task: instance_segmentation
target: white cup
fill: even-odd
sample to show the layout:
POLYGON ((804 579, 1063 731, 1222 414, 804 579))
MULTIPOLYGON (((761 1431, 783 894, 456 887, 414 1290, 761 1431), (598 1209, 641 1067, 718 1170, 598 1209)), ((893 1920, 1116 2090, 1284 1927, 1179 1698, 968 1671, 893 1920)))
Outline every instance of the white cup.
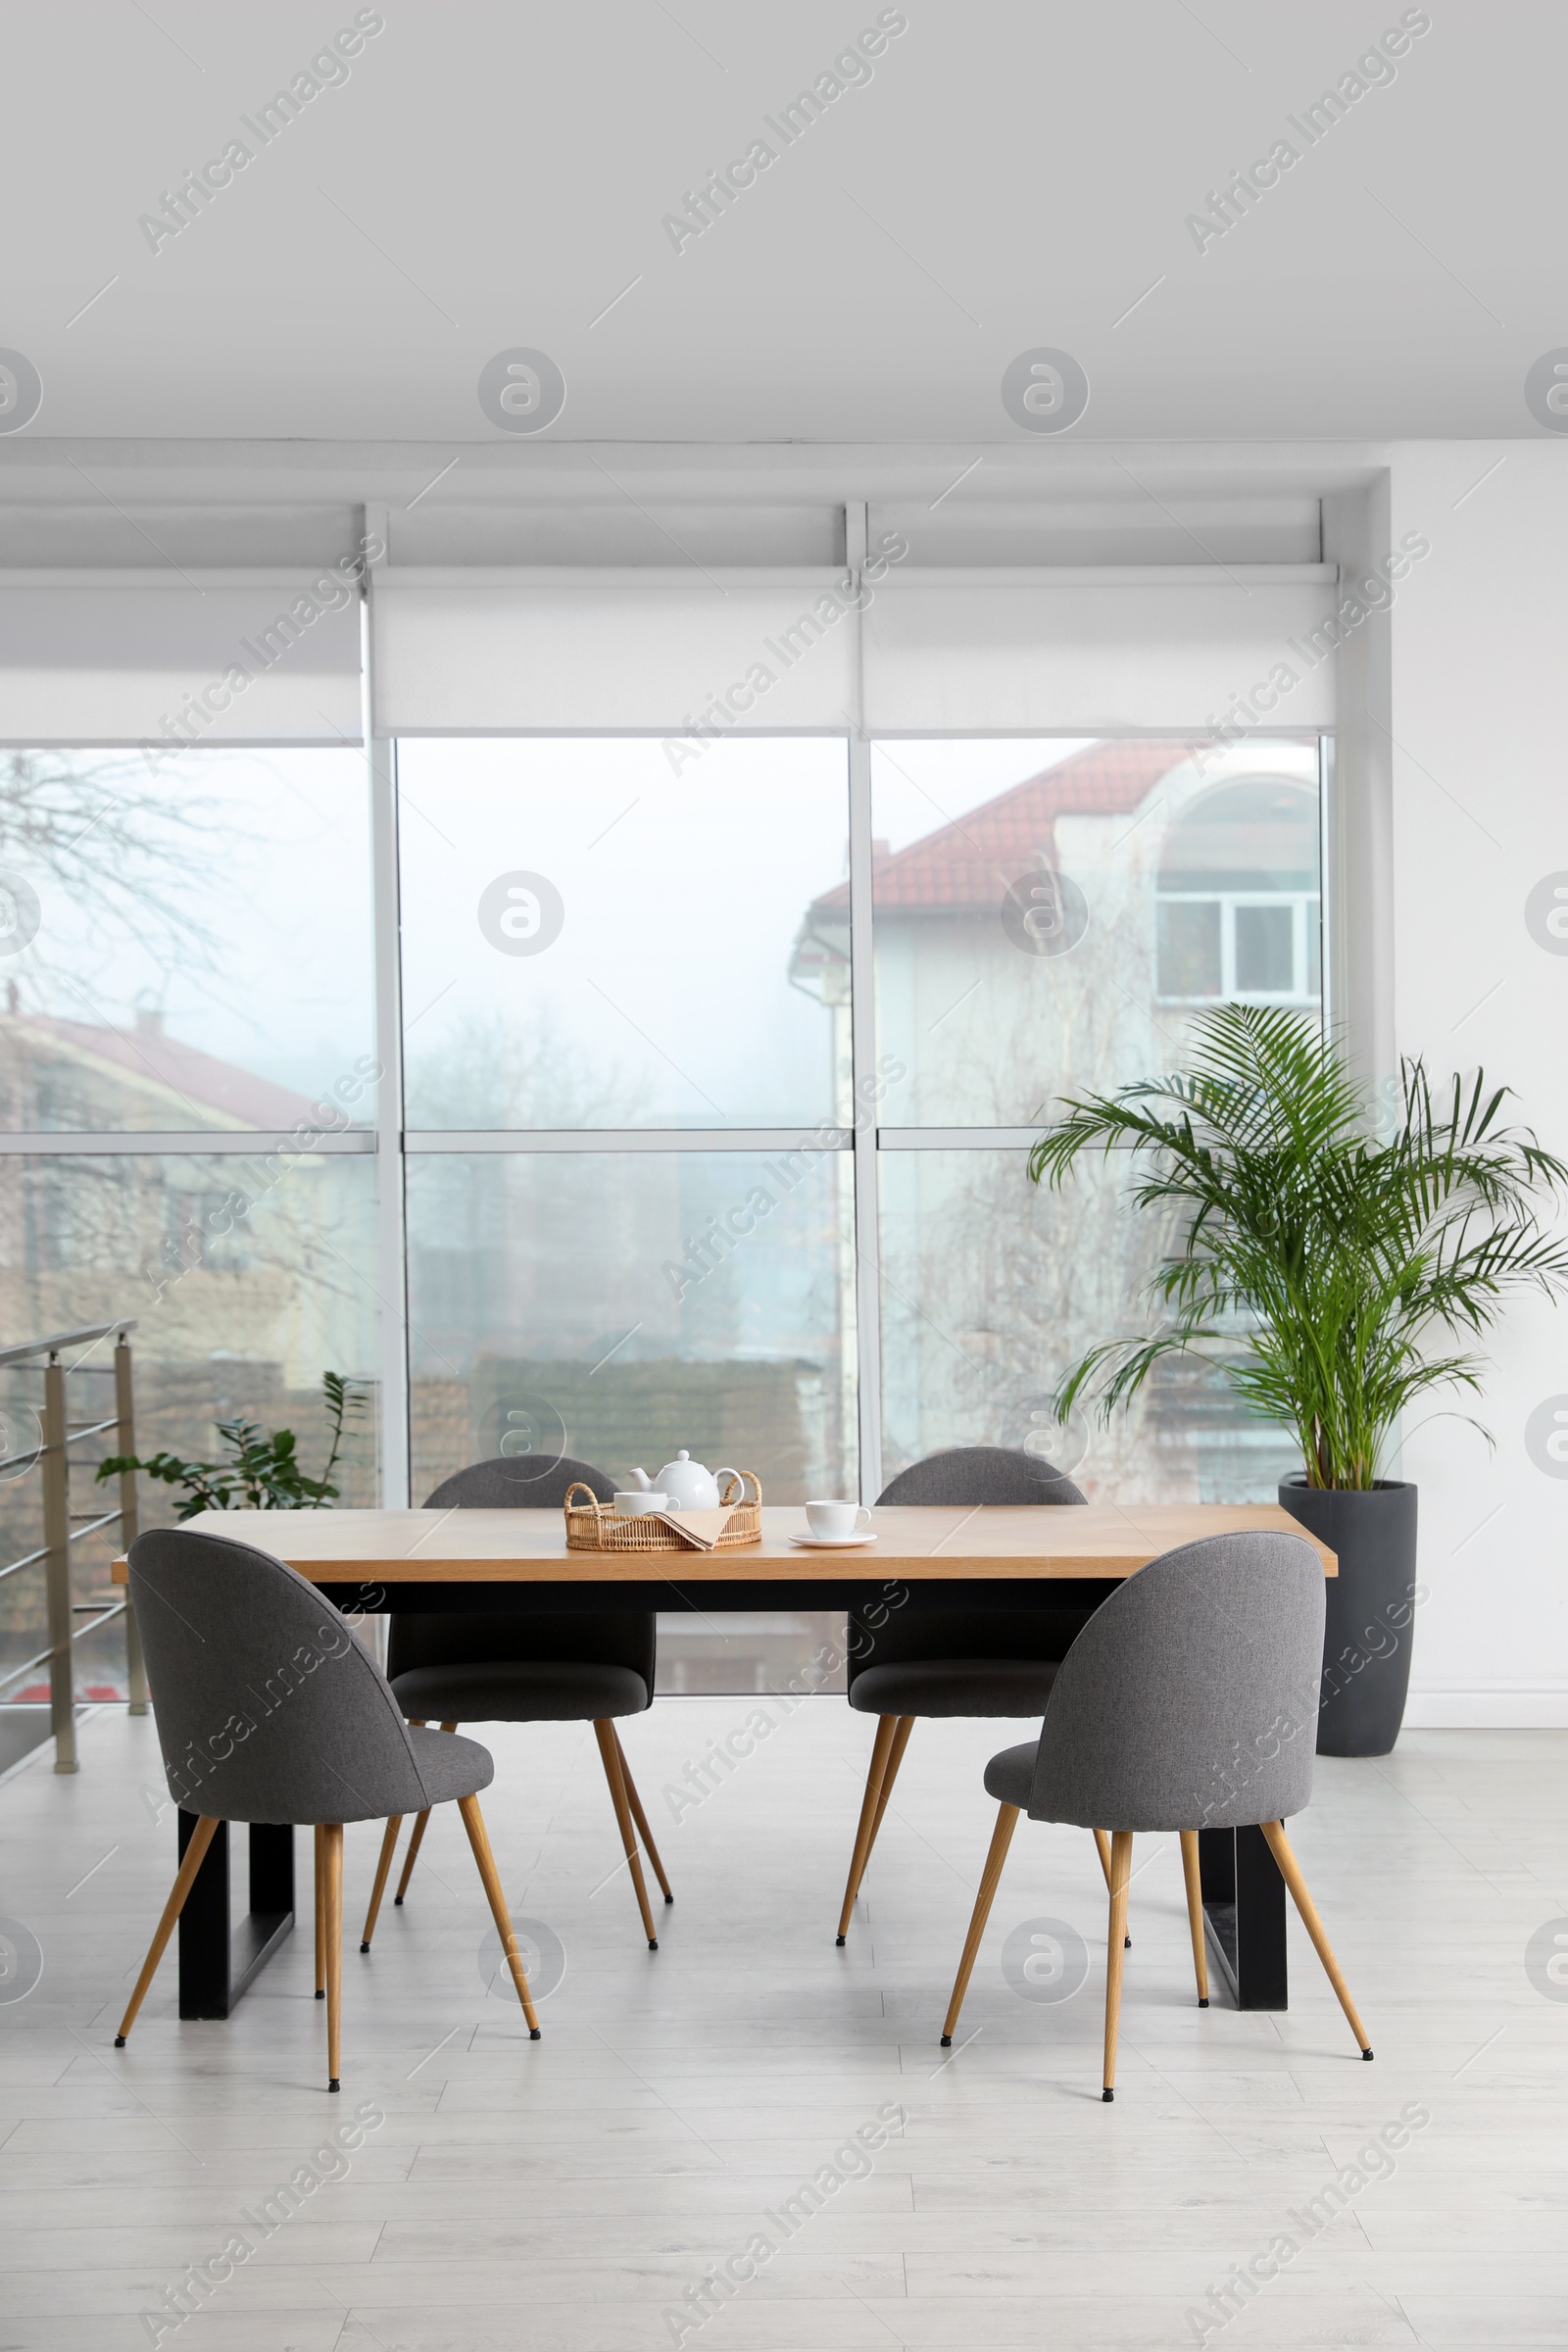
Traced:
POLYGON ((869 1509, 850 1501, 828 1500, 808 1501, 805 1507, 810 1533, 821 1539, 844 1541, 870 1525, 871 1513, 869 1509))
POLYGON ((663 1493, 635 1490, 615 1493, 613 1496, 613 1509, 622 1515, 637 1516, 663 1512, 668 1506, 668 1498, 663 1493))

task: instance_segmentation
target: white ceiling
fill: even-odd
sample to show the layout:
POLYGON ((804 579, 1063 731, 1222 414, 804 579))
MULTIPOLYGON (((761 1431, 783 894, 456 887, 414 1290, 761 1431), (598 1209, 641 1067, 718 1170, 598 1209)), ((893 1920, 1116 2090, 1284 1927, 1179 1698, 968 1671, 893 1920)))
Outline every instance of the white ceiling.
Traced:
POLYGON ((1427 436, 1547 436, 1523 400, 1526 368, 1568 336, 1560 180, 1568 14, 1556 0, 1434 0, 1431 29, 1229 234, 1198 252, 1184 220, 1401 18, 1398 0, 1315 0, 1312 7, 1172 0, 1070 8, 1056 0, 907 0, 907 30, 721 219, 677 255, 660 223, 709 169, 734 156, 879 13, 873 0, 800 0, 788 10, 709 0, 612 0, 589 8, 386 0, 384 31, 176 238, 150 252, 137 220, 355 17, 350 0, 274 0, 263 11, 182 0, 79 0, 8 15, 4 119, 9 228, 0 337, 40 370, 44 404, 23 433, 0 437, 0 481, 51 440, 397 443, 504 452, 503 468, 533 466, 546 443, 917 443, 1059 451, 1106 441, 1367 441, 1427 436), (539 442, 507 434, 479 410, 477 377, 494 354, 520 345, 549 353, 567 380, 566 408, 539 442), (1000 378, 1017 353, 1064 348, 1089 374, 1089 411, 1059 443, 1027 434, 1002 408, 1000 378))

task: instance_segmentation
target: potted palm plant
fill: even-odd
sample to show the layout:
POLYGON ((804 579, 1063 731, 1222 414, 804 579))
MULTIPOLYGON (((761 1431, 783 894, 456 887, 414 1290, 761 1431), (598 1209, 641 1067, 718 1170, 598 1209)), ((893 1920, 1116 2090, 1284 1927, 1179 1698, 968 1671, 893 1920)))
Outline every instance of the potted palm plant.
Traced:
POLYGON ((1416 1557, 1416 1488, 1382 1474, 1399 1417, 1431 1392, 1479 1392, 1485 1360, 1474 1346, 1493 1329, 1508 1293, 1532 1287, 1555 1298, 1568 1286, 1568 1246, 1544 1228, 1543 1201, 1568 1181, 1568 1168, 1525 1130, 1500 1123, 1507 1091, 1458 1079, 1435 1102, 1422 1060, 1402 1063, 1396 1110, 1380 1128, 1371 1095, 1348 1074, 1337 1046, 1301 1016, 1280 1008, 1226 1004, 1195 1015, 1189 1068, 1102 1095, 1071 1100, 1030 1153, 1029 1176, 1060 1188, 1083 1151, 1128 1149, 1138 1166, 1130 1197, 1136 1209, 1175 1215, 1177 1233, 1146 1294, 1162 1318, 1153 1334, 1102 1343, 1067 1371, 1056 1395, 1060 1414, 1092 1391, 1105 1418, 1132 1398, 1162 1357, 1206 1360, 1258 1414, 1295 1432, 1304 1467, 1280 1485, 1279 1501, 1338 1554, 1339 1576, 1329 1584, 1318 1751, 1346 1756, 1389 1753, 1399 1732, 1409 1676, 1416 1557))

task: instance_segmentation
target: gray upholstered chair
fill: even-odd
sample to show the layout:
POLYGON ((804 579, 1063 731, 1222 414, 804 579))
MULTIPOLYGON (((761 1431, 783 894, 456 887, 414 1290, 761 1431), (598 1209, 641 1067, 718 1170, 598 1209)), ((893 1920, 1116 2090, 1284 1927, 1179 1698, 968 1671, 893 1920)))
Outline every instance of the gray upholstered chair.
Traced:
POLYGON ((476 1742, 407 1727, 391 1689, 336 1608, 291 1568, 248 1544, 179 1528, 145 1532, 128 1552, 130 1597, 144 1643, 152 1698, 171 1797, 197 1821, 116 2040, 123 2046, 220 1821, 315 1825, 317 1831, 318 1987, 327 1998, 328 2089, 339 2090, 343 1824, 457 1800, 533 2039, 540 2031, 476 1796, 493 1779, 492 1757, 476 1742))
MULTIPOLYGON (((851 1707, 879 1718, 837 1933, 837 1944, 845 1943, 854 1906, 917 1717, 1017 1718, 1043 1712, 1060 1661, 1111 1585, 1102 1580, 1085 1605, 1070 1609, 989 1611, 959 1609, 899 1613, 882 1606, 850 1614, 848 1694, 851 1707)), ((899 1474, 879 1496, 879 1505, 1083 1504, 1086 1498, 1072 1480, 1023 1450, 974 1446, 938 1452, 899 1474)), ((1110 1860, 1108 1840, 1095 1833, 1108 1887, 1110 1860)))
MULTIPOLYGON (((484 1611, 396 1612, 389 1621, 387 1670, 393 1690, 411 1721, 454 1731, 459 1722, 592 1721, 649 1948, 659 1948, 637 1846, 639 1833, 666 1903, 674 1900, 613 1721, 652 1705, 656 1667, 656 1615, 651 1609, 609 1609, 545 1615, 484 1611)), ((586 1485, 603 1503, 615 1492, 606 1475, 582 1461, 520 1455, 476 1463, 442 1482, 428 1497, 425 1508, 561 1508, 572 1484, 586 1485)), ((360 1949, 368 1953, 401 1829, 396 1814, 388 1821, 360 1949)), ((404 1903, 428 1816, 426 1809, 416 1820, 394 1902, 404 1903)))
POLYGON ((1206 1828, 1260 1826, 1365 2059, 1373 2053, 1284 1831, 1283 1821, 1309 1802, 1313 1776, 1325 1608, 1324 1574, 1316 1551, 1300 1536, 1263 1531, 1221 1535, 1175 1548, 1126 1580, 1098 1610, 1056 1674, 1039 1739, 999 1753, 986 1768, 985 1787, 1001 1805, 941 2040, 950 2045, 1018 1815, 1054 1822, 1113 1825, 1102 2098, 1112 2098, 1132 1838, 1137 1831, 1180 1834, 1200 2006, 1208 2006, 1197 1833, 1206 1828))

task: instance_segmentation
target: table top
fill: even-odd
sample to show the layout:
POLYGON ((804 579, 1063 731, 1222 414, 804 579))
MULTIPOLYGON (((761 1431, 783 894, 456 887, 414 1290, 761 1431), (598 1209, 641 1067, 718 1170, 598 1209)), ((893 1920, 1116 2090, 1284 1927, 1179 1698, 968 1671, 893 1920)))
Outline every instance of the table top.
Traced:
MULTIPOLYGON (((1313 1545, 1328 1577, 1337 1575, 1337 1557, 1278 1505, 1092 1503, 1072 1506, 878 1506, 871 1515, 878 1542, 856 1548, 818 1549, 791 1544, 789 1535, 807 1532, 804 1506, 763 1506, 760 1544, 723 1550, 568 1552, 560 1509, 205 1511, 186 1523, 190 1529, 251 1544, 282 1559, 314 1583, 787 1583, 826 1572, 839 1581, 1124 1578, 1173 1546, 1224 1532, 1261 1530, 1292 1533, 1313 1545)), ((126 1581, 123 1558, 113 1563, 116 1583, 126 1581)))

